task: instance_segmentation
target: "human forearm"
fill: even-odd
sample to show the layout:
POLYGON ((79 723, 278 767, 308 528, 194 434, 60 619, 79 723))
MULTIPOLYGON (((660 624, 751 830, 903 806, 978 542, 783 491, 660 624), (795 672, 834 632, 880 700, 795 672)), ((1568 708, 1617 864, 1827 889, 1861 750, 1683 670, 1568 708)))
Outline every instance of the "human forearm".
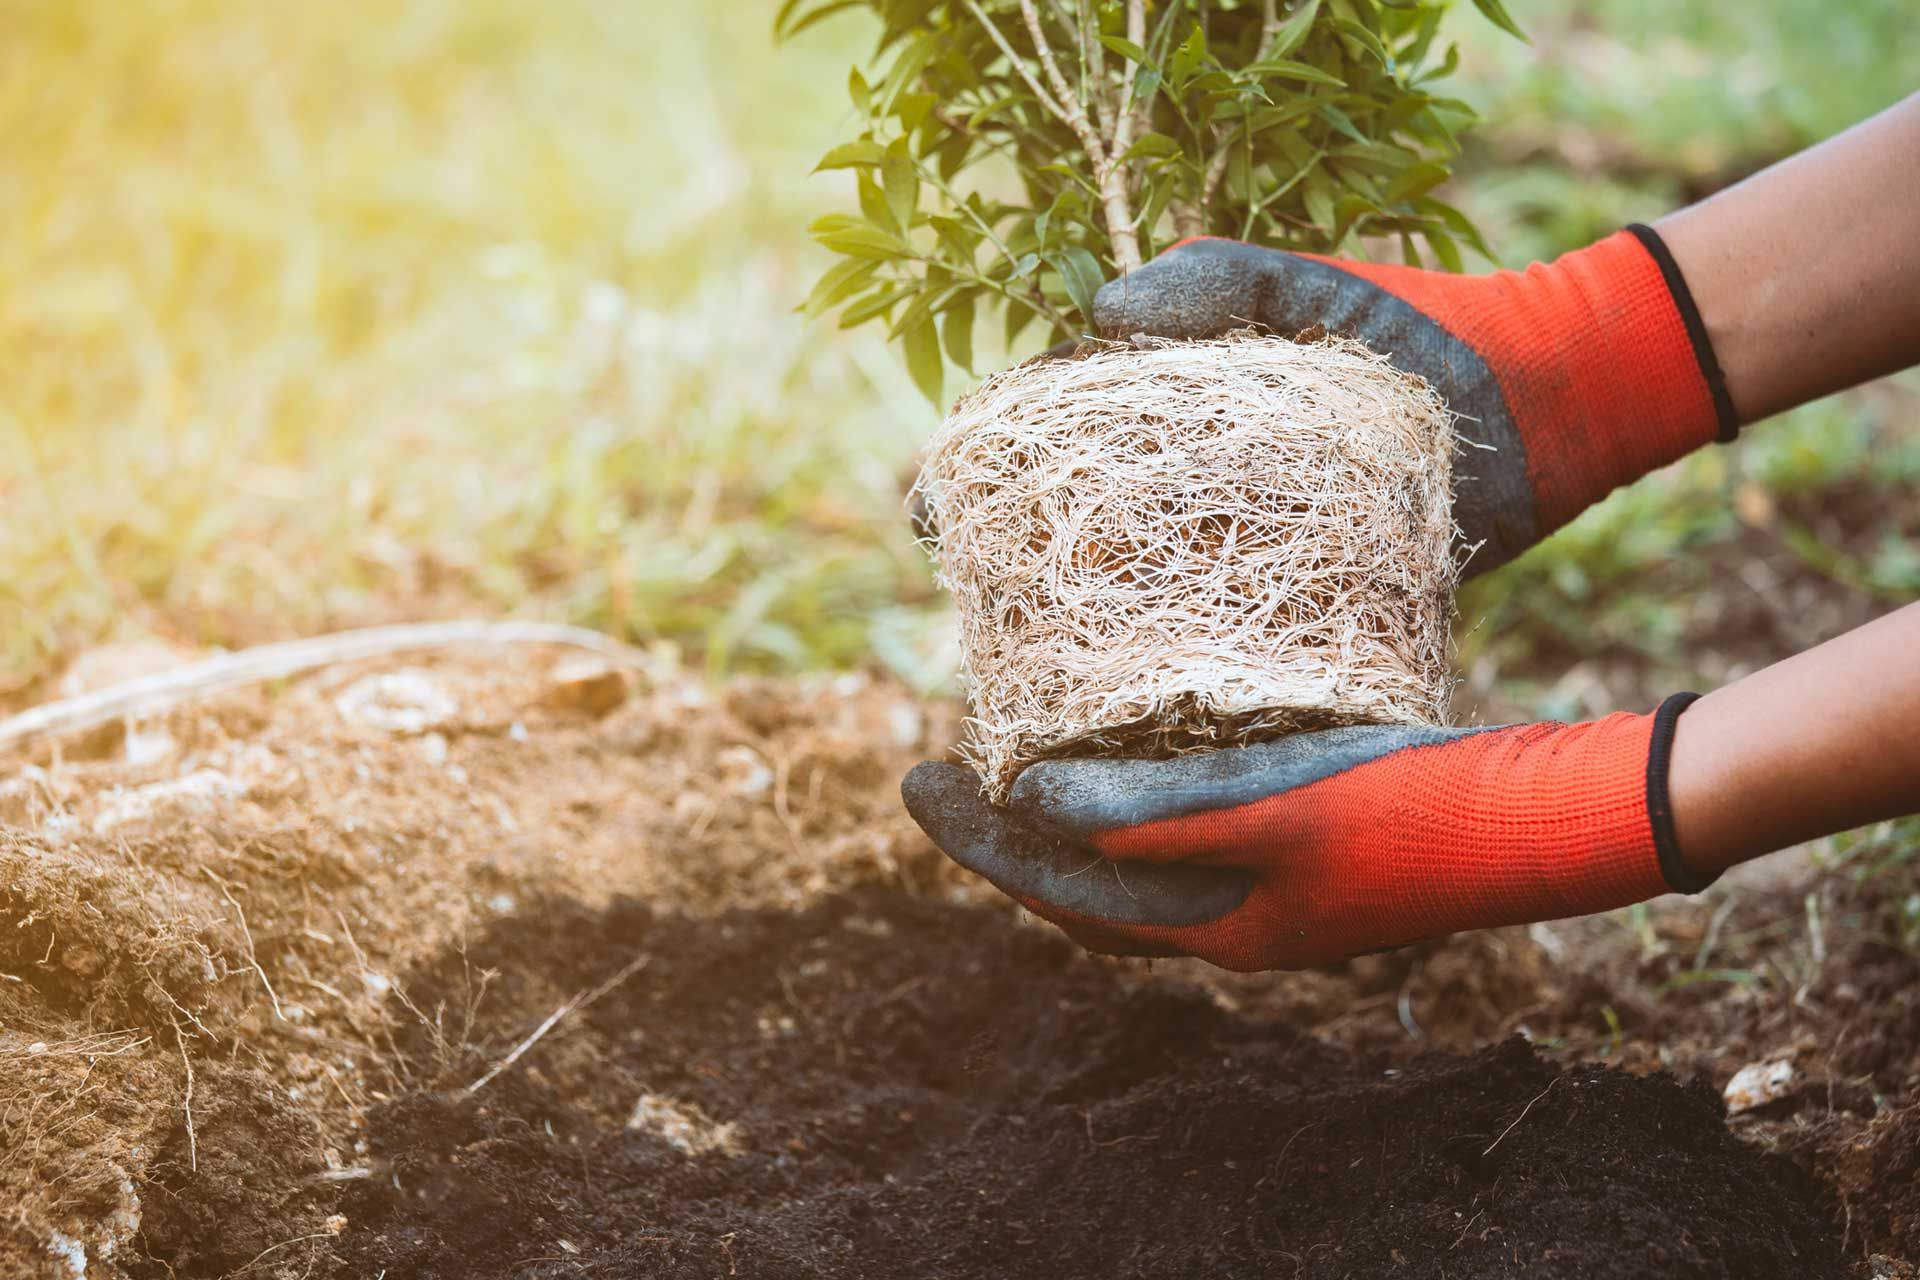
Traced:
POLYGON ((1713 692, 1688 708, 1678 721, 1671 758, 1669 785, 1679 854, 1692 868, 1707 875, 1790 844, 1920 810, 1920 604, 1915 604, 1713 692))
POLYGON ((1687 281, 1741 421, 1751 421, 1920 362, 1920 93, 1873 118, 1654 224, 1687 281))

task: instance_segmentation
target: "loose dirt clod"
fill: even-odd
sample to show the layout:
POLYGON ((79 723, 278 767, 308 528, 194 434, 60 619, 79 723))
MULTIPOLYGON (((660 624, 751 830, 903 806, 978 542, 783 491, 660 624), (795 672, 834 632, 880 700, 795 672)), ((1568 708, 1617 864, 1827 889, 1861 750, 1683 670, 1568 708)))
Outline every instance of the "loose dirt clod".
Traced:
POLYGON ((1441 723, 1449 690, 1445 648, 1458 569, 1451 547, 1451 418, 1431 387, 1350 340, 1291 341, 1244 332, 1209 342, 1106 345, 1070 360, 1032 361, 994 376, 960 402, 933 441, 918 487, 929 516, 937 579, 959 606, 963 680, 973 708, 964 753, 999 800, 1027 763, 1070 752, 1150 757, 1241 743, 1342 723, 1441 723))

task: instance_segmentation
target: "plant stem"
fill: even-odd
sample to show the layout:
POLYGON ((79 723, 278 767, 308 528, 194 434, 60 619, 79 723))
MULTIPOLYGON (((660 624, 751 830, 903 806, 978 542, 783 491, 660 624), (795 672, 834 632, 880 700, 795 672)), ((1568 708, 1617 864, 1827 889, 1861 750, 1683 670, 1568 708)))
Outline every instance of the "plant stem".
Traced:
POLYGON ((1068 111, 1067 121, 1085 144, 1090 138, 1097 143, 1098 136, 1086 114, 1083 105, 1068 83, 1049 44, 1041 21, 1032 0, 1019 0, 1019 8, 1035 47, 1037 56, 1054 92, 1068 111))
MULTIPOLYGON (((1088 147, 1089 160, 1098 168, 1104 165, 1105 157, 1097 136, 1081 130, 1087 119, 1076 103, 1069 104, 1057 101, 1042 84, 1026 61, 1020 57, 997 26, 975 0, 965 0, 968 9, 985 30, 1016 73, 1026 84, 1042 107, 1072 129, 1088 147)), ((1023 0, 1023 8, 1029 15, 1033 11, 1028 0, 1023 0)))
MULTIPOLYGON (((1112 162, 1098 174, 1109 239, 1115 262, 1123 274, 1139 267, 1142 263, 1130 201, 1128 167, 1122 160, 1131 146, 1138 116, 1135 88, 1137 65, 1129 58, 1123 70, 1125 82, 1124 95, 1115 116, 1110 147, 1112 162)), ((1145 0, 1127 0, 1127 39, 1137 47, 1145 47, 1145 0)))
POLYGON ((1199 203, 1203 220, 1206 211, 1212 204, 1230 161, 1233 140, 1229 138, 1212 158, 1209 164, 1203 180, 1199 203))

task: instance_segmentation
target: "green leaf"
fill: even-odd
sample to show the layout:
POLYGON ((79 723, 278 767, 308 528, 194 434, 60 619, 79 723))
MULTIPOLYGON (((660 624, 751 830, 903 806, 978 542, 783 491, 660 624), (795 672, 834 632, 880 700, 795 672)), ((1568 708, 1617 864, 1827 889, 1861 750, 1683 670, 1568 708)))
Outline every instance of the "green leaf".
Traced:
POLYGON ((1065 219, 1070 223, 1084 215, 1085 204, 1079 192, 1071 187, 1060 192, 1049 207, 1036 218, 1034 224, 1035 244, 1043 246, 1048 243, 1049 233, 1056 219, 1065 219))
POLYGON ((800 309, 810 317, 817 317, 862 288, 870 282, 879 264, 878 260, 865 258, 851 258, 835 265, 822 274, 800 309))
POLYGON ((1090 192, 1095 192, 1096 190, 1087 176, 1074 166, 1061 162, 1051 162, 1040 167, 1036 172, 1052 174, 1071 180, 1090 192))
POLYGON ((808 227, 809 234, 818 237, 829 233, 867 225, 863 218, 845 213, 824 214, 813 220, 808 227))
POLYGON ((827 152, 815 167, 814 172, 852 168, 875 167, 883 163, 886 152, 878 143, 864 139, 838 145, 827 152))
POLYGON ((1266 60, 1250 65, 1246 70, 1266 78, 1276 78, 1322 84, 1345 88, 1347 84, 1342 78, 1306 63, 1290 59, 1279 58, 1266 60))
POLYGON ((849 99, 856 110, 863 116, 871 116, 870 87, 858 68, 857 66, 849 71, 848 86, 849 99))
POLYGON ((1141 225, 1146 231, 1150 242, 1146 248, 1149 255, 1156 251, 1156 247, 1152 242, 1155 236, 1155 230, 1174 195, 1179 174, 1169 165, 1148 179, 1148 194, 1145 202, 1141 225))
POLYGON ((917 78, 943 47, 943 36, 927 31, 902 50, 881 83, 879 108, 883 113, 891 114, 898 98, 917 78))
POLYGON ((1452 238, 1443 231, 1428 228, 1422 234, 1444 268, 1451 272, 1459 272, 1464 268, 1459 251, 1452 238))
POLYGON ((1266 58, 1279 58, 1290 52, 1304 40, 1309 32, 1319 8, 1319 0, 1301 0, 1277 29, 1272 43, 1261 55, 1266 58))
POLYGON ((1429 196, 1415 200, 1415 207, 1422 212, 1439 216, 1448 229, 1457 237, 1464 240, 1484 258, 1497 266, 1500 260, 1487 245, 1478 230, 1467 216, 1458 209, 1442 201, 1429 196))
POLYGON ((1414 83, 1420 84, 1444 78, 1452 74, 1459 66, 1459 51, 1457 42, 1449 45, 1440 65, 1421 74, 1414 83))
POLYGON ((869 225, 816 236, 818 242, 830 249, 850 256, 879 260, 905 256, 906 246, 897 237, 878 228, 869 225))
POLYGON ((1424 265, 1418 253, 1413 240, 1411 236, 1403 232, 1399 237, 1402 250, 1403 264, 1415 268, 1420 268, 1424 265))
POLYGON ((1376 203, 1362 195, 1350 193, 1338 198, 1334 206, 1335 225, 1332 240, 1336 244, 1344 240, 1355 224, 1370 214, 1377 214, 1381 211, 1376 203))
POLYGON ((1357 127, 1348 115, 1337 107, 1329 103, 1320 105, 1317 114, 1338 131, 1360 143, 1365 144, 1371 142, 1357 127))
POLYGON ((886 202, 896 224, 902 229, 911 228, 918 201, 919 180, 915 165, 909 154, 905 138, 895 140, 886 150, 882 169, 886 202))
POLYGON ((967 133, 957 132, 938 147, 939 172, 943 181, 950 182, 967 163, 972 147, 972 139, 967 133))
POLYGON ((1378 59, 1382 66, 1390 66, 1392 61, 1385 47, 1374 33, 1358 23, 1348 19, 1336 17, 1332 22, 1334 29, 1355 41, 1378 59))
POLYGON ((1166 79, 1177 89, 1184 89, 1187 83, 1199 70, 1207 57, 1207 43, 1203 27, 1196 22, 1193 26, 1187 39, 1177 48, 1169 59, 1165 71, 1166 79))
POLYGON ((973 293, 964 293, 945 313, 942 324, 943 348, 948 358, 955 365, 971 374, 973 370, 972 331, 975 309, 975 302, 973 293))
POLYGON ((981 233, 969 224, 941 215, 932 215, 929 220, 940 240, 955 260, 967 264, 972 264, 975 250, 982 239, 981 233))
POLYGON ((843 329, 851 328, 886 313, 901 299, 914 291, 913 286, 901 285, 884 285, 872 293, 850 304, 842 313, 839 319, 839 327, 843 329))
POLYGON ((911 93, 901 95, 895 106, 895 114, 899 120, 904 133, 911 134, 926 121, 936 101, 935 95, 928 93, 911 93))
POLYGON ((1175 139, 1162 133, 1150 132, 1141 136, 1126 152, 1122 159, 1143 158, 1164 158, 1183 154, 1183 149, 1175 139))
POLYGON ((1313 113, 1320 104, 1316 99, 1304 98, 1270 108, 1263 108, 1253 113, 1248 120, 1248 128, 1256 135, 1276 127, 1287 124, 1313 113))
POLYGON ((1138 45, 1118 36, 1102 35, 1099 42, 1109 50, 1119 54, 1132 62, 1144 65, 1151 65, 1151 61, 1145 50, 1138 45))
POLYGON ((1524 42, 1530 43, 1529 39, 1509 14, 1500 0, 1474 0, 1475 6, 1490 20, 1524 42))
POLYGON ((1385 203, 1393 204, 1422 195, 1448 178, 1448 171, 1446 167, 1430 161, 1423 161, 1414 164, 1404 170, 1390 182, 1384 194, 1385 203))
POLYGON ((905 331, 901 339, 907 367, 916 385, 936 409, 940 408, 943 383, 943 364, 939 337, 933 320, 929 315, 905 331))
POLYGON ((944 295, 930 279, 927 284, 920 288, 907 307, 889 328, 888 339, 898 339, 909 329, 924 321, 931 321, 944 295))
POLYGON ((1087 329, 1093 330, 1092 309, 1093 295, 1104 282, 1104 275, 1096 259, 1084 248, 1073 247, 1044 255, 1044 260, 1060 277, 1063 287, 1081 316, 1087 329))
POLYGON ((1403 69, 1416 68, 1423 62, 1437 33, 1443 10, 1436 8, 1424 8, 1419 11, 1415 20, 1417 34, 1414 41, 1402 47, 1396 55, 1396 60, 1403 69))
POLYGON ((982 123, 1010 107, 1021 102, 1030 100, 1030 95, 1015 93, 1009 93, 990 102, 976 109, 968 116, 967 123, 969 129, 978 129, 982 123))
POLYGON ((869 223, 877 227, 897 232, 901 230, 882 189, 873 179, 867 170, 862 169, 857 176, 858 199, 862 213, 869 223))
POLYGON ((1302 199, 1306 211, 1313 224, 1328 233, 1330 238, 1336 222, 1331 182, 1325 175, 1324 170, 1316 170, 1307 179, 1304 186, 1302 199))

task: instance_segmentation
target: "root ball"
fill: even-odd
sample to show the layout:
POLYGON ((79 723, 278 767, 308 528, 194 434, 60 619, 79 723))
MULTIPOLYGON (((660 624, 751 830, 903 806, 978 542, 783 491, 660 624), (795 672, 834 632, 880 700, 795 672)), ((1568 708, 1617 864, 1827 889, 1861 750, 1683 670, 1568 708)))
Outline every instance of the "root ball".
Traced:
POLYGON ((1458 574, 1451 507, 1452 419, 1431 387, 1350 340, 1295 342, 1246 331, 1211 341, 1104 344, 1075 358, 1032 361, 995 375, 960 401, 935 437, 917 487, 931 524, 926 544, 959 612, 962 678, 972 709, 963 750, 995 800, 1004 800, 1018 772, 1035 760, 1074 754, 1159 757, 1349 723, 1441 723, 1450 687, 1445 651, 1458 574))

